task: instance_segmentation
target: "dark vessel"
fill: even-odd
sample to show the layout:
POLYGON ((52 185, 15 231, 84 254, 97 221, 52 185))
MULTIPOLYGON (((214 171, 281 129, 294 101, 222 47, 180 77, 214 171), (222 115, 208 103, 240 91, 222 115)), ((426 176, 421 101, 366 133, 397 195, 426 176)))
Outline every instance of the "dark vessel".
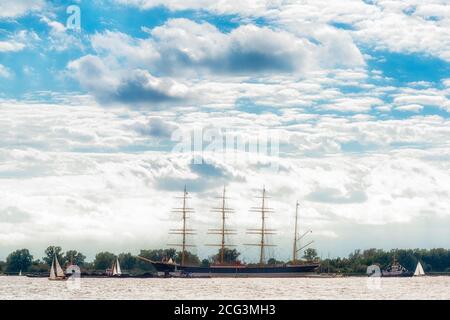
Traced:
POLYGON ((314 273, 319 266, 317 263, 293 265, 277 265, 249 266, 244 264, 240 265, 221 265, 206 267, 200 267, 182 266, 175 264, 170 264, 162 262, 155 262, 151 262, 158 272, 161 272, 168 276, 172 275, 172 273, 179 273, 179 277, 199 277, 203 276, 216 277, 300 277, 305 276, 309 273, 314 273))
POLYGON ((181 229, 172 229, 170 233, 182 235, 182 244, 169 244, 172 246, 181 246, 181 264, 176 264, 172 260, 159 262, 140 257, 138 258, 151 263, 160 274, 169 277, 175 276, 178 277, 303 277, 313 274, 321 264, 315 262, 305 263, 300 263, 297 259, 297 253, 301 250, 310 245, 312 241, 304 246, 297 248, 298 241, 311 231, 309 231, 299 237, 297 233, 297 228, 298 202, 296 207, 295 228, 295 232, 292 263, 279 265, 269 265, 265 263, 265 247, 274 246, 267 243, 267 235, 275 234, 275 230, 267 228, 266 224, 267 214, 274 211, 267 207, 267 199, 266 190, 263 189, 261 198, 262 202, 261 206, 253 208, 250 211, 261 213, 261 227, 257 229, 249 229, 246 234, 256 234, 260 236, 260 243, 252 244, 245 244, 259 247, 260 256, 259 263, 254 265, 243 264, 239 262, 232 264, 225 263, 224 258, 224 251, 230 245, 225 242, 225 236, 235 234, 233 229, 227 229, 225 223, 228 214, 234 211, 227 207, 225 202, 226 196, 224 187, 222 198, 222 204, 220 208, 213 208, 213 212, 221 212, 222 224, 220 229, 210 229, 210 234, 216 234, 221 235, 221 243, 208 246, 217 246, 221 248, 217 263, 208 267, 189 266, 185 264, 185 253, 187 247, 193 247, 187 243, 187 236, 195 234, 193 229, 188 229, 186 225, 186 221, 188 214, 193 212, 193 208, 187 208, 186 201, 189 197, 185 187, 183 198, 183 207, 174 209, 174 211, 182 214, 183 225, 181 229))
POLYGON ((408 270, 397 262, 395 256, 395 254, 391 265, 389 265, 386 269, 382 271, 382 277, 412 277, 414 274, 414 272, 408 270))

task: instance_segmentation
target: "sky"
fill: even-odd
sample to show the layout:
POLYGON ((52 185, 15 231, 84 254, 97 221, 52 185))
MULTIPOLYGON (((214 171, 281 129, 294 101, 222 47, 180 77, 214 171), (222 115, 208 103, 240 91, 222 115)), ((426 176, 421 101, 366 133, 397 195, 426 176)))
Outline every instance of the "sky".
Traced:
POLYGON ((49 244, 82 251, 91 260, 98 251, 139 253, 139 249, 161 248, 178 240, 166 233, 181 224, 178 216, 170 208, 178 207, 185 184, 189 192, 189 206, 195 209, 188 222, 198 233, 190 239, 200 257, 208 257, 215 250, 202 244, 219 242, 207 229, 219 227, 219 216, 210 210, 218 205, 223 186, 227 187, 227 205, 235 210, 229 216, 229 226, 239 232, 228 240, 237 245, 245 261, 257 260, 257 249, 242 244, 258 241, 244 230, 257 227, 261 220, 250 208, 259 205, 261 189, 266 187, 272 212, 267 222, 279 232, 270 239, 277 247, 266 254, 282 260, 290 260, 296 200, 300 201, 300 232, 313 231, 303 242, 315 241, 313 245, 322 257, 344 256, 358 248, 420 248, 449 247, 450 205, 450 5, 444 0, 419 1, 333 0, 256 0, 243 2, 208 0, 98 0, 88 1, 0 0, 0 260, 14 249, 29 248, 38 259, 49 244))

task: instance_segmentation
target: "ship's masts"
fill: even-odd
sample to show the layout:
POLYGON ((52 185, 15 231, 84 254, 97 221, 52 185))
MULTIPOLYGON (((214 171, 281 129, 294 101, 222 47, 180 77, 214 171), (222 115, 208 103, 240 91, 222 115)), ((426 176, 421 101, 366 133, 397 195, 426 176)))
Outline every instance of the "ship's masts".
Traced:
POLYGON ((298 238, 297 240, 298 234, 298 210, 299 204, 297 200, 296 206, 295 221, 295 225, 294 229, 295 229, 294 235, 293 252, 293 262, 294 264, 297 260, 297 244, 298 238))
POLYGON ((264 256, 265 236, 265 192, 266 192, 264 187, 263 190, 262 198, 261 217, 261 229, 260 256, 260 264, 263 265, 264 263, 264 256))
POLYGON ((181 265, 185 266, 185 260, 186 242, 186 194, 187 196, 186 185, 184 189, 183 202, 183 220, 182 245, 182 256, 181 265))
POLYGON ((175 213, 181 214, 182 222, 182 227, 178 229, 171 229, 169 234, 182 235, 181 243, 171 244, 167 244, 170 246, 181 247, 181 265, 185 266, 187 258, 187 253, 186 248, 195 246, 187 243, 187 235, 195 235, 195 229, 189 229, 187 225, 187 220, 189 217, 189 213, 193 213, 193 209, 188 207, 187 201, 188 197, 188 193, 185 185, 183 196, 183 203, 180 208, 175 208, 171 211, 175 213))
POLYGON ((226 225, 227 214, 235 211, 231 208, 228 208, 226 202, 226 189, 224 186, 222 196, 220 197, 221 201, 221 206, 216 208, 212 208, 212 212, 216 212, 221 214, 221 229, 209 229, 208 235, 209 234, 221 235, 220 243, 216 244, 206 244, 209 246, 220 247, 219 252, 217 260, 218 263, 223 264, 225 263, 225 249, 229 246, 234 246, 226 243, 226 235, 236 235, 235 230, 227 228, 226 225))
POLYGON ((262 195, 262 201, 261 206, 251 208, 250 211, 260 213, 261 215, 261 227, 258 229, 248 229, 247 234, 256 234, 260 236, 260 241, 256 244, 244 244, 247 245, 254 246, 258 246, 260 250, 260 255, 259 264, 264 266, 265 260, 265 251, 266 247, 274 247, 275 245, 268 244, 266 235, 270 235, 275 234, 276 230, 272 229, 266 229, 266 221, 268 217, 267 214, 274 212, 272 208, 267 207, 267 197, 266 193, 267 193, 265 188, 263 188, 262 195))
POLYGON ((225 211, 225 200, 226 190, 225 185, 223 189, 222 206, 222 235, 221 248, 221 252, 220 263, 222 264, 224 263, 224 259, 225 241, 225 222, 226 218, 225 211))

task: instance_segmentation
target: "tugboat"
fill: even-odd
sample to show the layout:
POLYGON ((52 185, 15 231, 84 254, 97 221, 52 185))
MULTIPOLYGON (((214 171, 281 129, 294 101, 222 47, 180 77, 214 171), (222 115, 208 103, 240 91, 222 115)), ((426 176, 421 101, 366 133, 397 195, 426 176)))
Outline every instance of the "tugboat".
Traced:
POLYGON ((393 261, 392 264, 382 271, 382 277, 412 277, 414 274, 414 272, 408 270, 404 267, 398 263, 394 255, 393 261))
POLYGON ((171 276, 188 277, 300 277, 310 275, 315 273, 320 265, 318 262, 300 263, 296 258, 297 252, 303 249, 312 243, 312 241, 306 245, 298 249, 297 242, 304 236, 298 237, 297 230, 297 210, 296 215, 295 235, 293 253, 293 260, 290 264, 270 265, 266 264, 265 259, 265 248, 274 246, 267 243, 267 235, 275 234, 275 230, 267 228, 266 221, 268 213, 273 212, 273 209, 267 207, 267 197, 265 188, 259 198, 263 201, 260 206, 252 208, 251 211, 261 214, 261 224, 259 228, 255 229, 249 229, 247 233, 259 235, 260 239, 259 243, 245 245, 258 246, 260 255, 259 264, 249 265, 238 262, 233 264, 225 263, 223 255, 225 247, 230 246, 225 243, 225 235, 232 235, 236 231, 226 228, 225 222, 227 214, 234 211, 226 206, 225 201, 226 197, 224 187, 220 209, 215 207, 212 211, 221 213, 222 219, 222 225, 220 229, 211 229, 209 234, 216 234, 221 235, 221 243, 213 245, 221 247, 221 254, 219 262, 208 267, 204 267, 188 266, 185 260, 186 248, 193 246, 186 243, 187 235, 195 234, 193 229, 187 228, 186 223, 188 214, 193 212, 193 209, 187 207, 188 194, 185 187, 184 191, 182 207, 174 209, 174 211, 182 214, 183 224, 182 229, 172 229, 170 233, 182 235, 182 244, 169 244, 172 246, 181 246, 181 264, 177 264, 172 261, 169 262, 165 261, 158 262, 149 260, 143 257, 137 257, 152 264, 158 272, 165 275, 165 277, 171 276))

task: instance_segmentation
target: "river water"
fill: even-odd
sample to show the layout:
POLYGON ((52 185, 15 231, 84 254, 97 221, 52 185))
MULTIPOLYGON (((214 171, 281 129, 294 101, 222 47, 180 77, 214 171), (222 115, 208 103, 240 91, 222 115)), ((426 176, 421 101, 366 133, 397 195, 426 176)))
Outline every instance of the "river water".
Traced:
POLYGON ((357 277, 335 278, 247 279, 179 279, 175 278, 165 279, 158 278, 142 279, 103 279, 83 278, 78 281, 50 281, 45 278, 35 278, 4 276, 0 276, 0 300, 7 299, 173 299, 246 299, 254 300, 259 299, 395 299, 450 299, 450 277, 442 276, 430 276, 411 278, 375 278, 357 277))

